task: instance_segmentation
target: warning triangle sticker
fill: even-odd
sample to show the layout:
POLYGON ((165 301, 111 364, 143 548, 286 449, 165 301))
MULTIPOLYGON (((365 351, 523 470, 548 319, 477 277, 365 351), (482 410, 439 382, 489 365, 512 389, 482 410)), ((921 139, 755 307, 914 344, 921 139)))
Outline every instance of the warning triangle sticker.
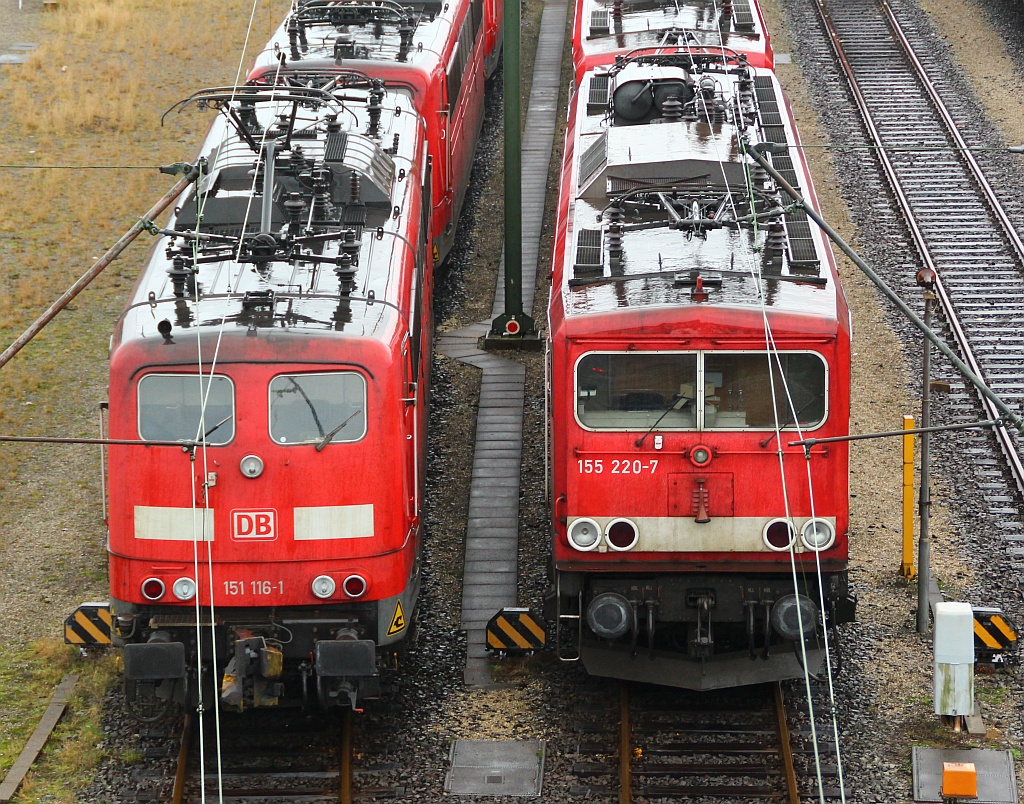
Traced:
POLYGON ((389 627, 387 631, 387 636, 392 636, 400 632, 405 629, 406 623, 403 609, 400 599, 396 603, 396 608, 389 627))

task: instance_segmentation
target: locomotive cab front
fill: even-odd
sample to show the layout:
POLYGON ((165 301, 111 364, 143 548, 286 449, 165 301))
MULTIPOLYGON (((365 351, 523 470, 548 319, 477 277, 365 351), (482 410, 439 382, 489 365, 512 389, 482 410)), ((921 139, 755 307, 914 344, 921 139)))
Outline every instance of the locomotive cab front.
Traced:
MULTIPOLYGON (((221 702, 234 707, 272 704, 284 694, 289 675, 296 689, 316 683, 318 696, 349 695, 354 703, 378 694, 376 651, 404 639, 418 588, 417 411, 403 399, 404 383, 387 382, 386 360, 369 349, 362 365, 254 362, 251 342, 248 362, 220 362, 212 376, 174 365, 153 365, 126 380, 134 392, 111 404, 112 434, 155 443, 148 447, 125 446, 112 448, 111 519, 111 589, 118 627, 127 643, 127 668, 164 662, 176 650, 190 667, 204 661, 219 669, 221 702), (216 650, 203 657, 195 622, 217 622, 216 650), (400 453, 387 448, 402 443, 400 453)), ((357 354, 351 343, 346 358, 357 354)))
POLYGON ((836 368, 845 358, 835 338, 808 336, 774 350, 751 348, 755 333, 739 333, 746 311, 733 311, 716 339, 668 339, 640 335, 614 347, 608 338, 571 340, 565 362, 573 379, 564 399, 564 420, 555 396, 555 427, 566 435, 555 462, 555 512, 558 619, 565 656, 574 654, 603 674, 704 689, 789 677, 806 661, 813 671, 821 663, 821 629, 850 618, 845 577, 847 527, 845 444, 811 448, 808 454, 788 444, 804 436, 842 433, 847 416, 845 383, 836 368), (738 654, 760 659, 747 665, 732 662, 738 654))

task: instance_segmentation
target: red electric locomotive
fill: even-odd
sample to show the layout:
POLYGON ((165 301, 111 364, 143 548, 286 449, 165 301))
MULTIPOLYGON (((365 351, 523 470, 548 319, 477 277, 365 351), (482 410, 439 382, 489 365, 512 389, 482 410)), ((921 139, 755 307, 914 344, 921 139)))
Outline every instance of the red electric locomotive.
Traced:
POLYGON ((575 6, 573 29, 574 73, 578 86, 585 72, 598 66, 613 64, 615 57, 640 49, 657 47, 670 51, 680 46, 706 50, 710 54, 744 55, 752 66, 771 69, 774 65, 774 56, 764 20, 755 0, 676 0, 652 2, 645 0, 580 0, 575 6))
MULTIPOLYGON (((673 54, 651 48, 587 73, 571 105, 560 189, 549 314, 551 461, 553 480, 553 605, 562 659, 581 660, 591 674, 697 689, 725 687, 799 676, 822 666, 824 631, 853 617, 855 603, 847 588, 848 452, 845 442, 804 450, 788 444, 804 435, 836 436, 848 433, 850 318, 831 251, 802 210, 789 208, 768 176, 743 151, 753 143, 797 146, 797 130, 775 76, 737 59, 682 48, 673 54)), ((798 148, 772 156, 775 168, 813 200, 811 180, 798 148)))
POLYGON ((307 0, 298 3, 274 36, 249 76, 255 82, 275 82, 283 76, 302 76, 310 72, 318 74, 341 68, 359 70, 392 83, 404 82, 411 88, 415 106, 423 118, 433 169, 431 241, 435 265, 441 262, 451 249, 469 178, 483 119, 485 78, 495 66, 500 52, 502 6, 500 0, 464 0, 404 3, 387 0, 354 3, 347 0, 307 0))
POLYGON ((233 709, 273 705, 286 696, 354 706, 378 693, 379 655, 394 653, 409 633, 420 583, 421 501, 431 337, 432 264, 428 242, 431 180, 424 125, 409 87, 342 71, 303 83, 202 90, 182 104, 221 112, 203 148, 205 173, 168 224, 119 321, 112 341, 109 414, 111 438, 145 442, 109 448, 109 538, 111 605, 124 655, 128 700, 139 712, 174 701, 197 703, 201 688, 233 709))

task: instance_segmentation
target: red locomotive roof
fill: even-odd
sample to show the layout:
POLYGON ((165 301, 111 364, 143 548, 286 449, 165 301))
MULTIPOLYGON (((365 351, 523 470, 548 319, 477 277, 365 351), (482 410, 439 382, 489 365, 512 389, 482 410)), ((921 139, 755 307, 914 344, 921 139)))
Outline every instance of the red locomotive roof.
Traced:
POLYGON ((337 90, 337 101, 312 89, 313 102, 299 103, 293 124, 289 119, 300 90, 281 86, 242 89, 236 101, 225 101, 226 92, 210 91, 193 99, 230 109, 248 130, 251 144, 220 114, 202 147, 208 170, 163 231, 115 333, 114 349, 127 342, 144 341, 154 346, 154 361, 181 362, 179 349, 160 350, 166 341, 184 343, 203 330, 219 330, 228 339, 238 335, 241 354, 252 350, 252 335, 274 336, 301 333, 309 338, 346 336, 388 341, 409 331, 417 283, 424 279, 401 267, 416 261, 424 144, 421 124, 405 89, 353 87, 337 90), (270 203, 262 204, 266 170, 259 144, 263 139, 276 141, 270 203))
MULTIPOLYGON (((833 257, 819 230, 742 153, 741 141, 798 144, 798 137, 775 75, 733 63, 724 68, 713 60, 694 60, 688 55, 663 56, 650 53, 614 67, 586 73, 570 119, 561 187, 559 226, 553 265, 552 332, 563 323, 573 334, 664 330, 680 335, 707 327, 764 334, 762 307, 776 320, 786 318, 786 330, 825 333, 848 327, 848 313, 839 286, 833 257)), ((813 202, 813 189, 800 150, 791 147, 786 154, 773 156, 774 166, 813 202)))
POLYGON ((725 2, 717 0, 582 0, 575 7, 574 34, 574 56, 577 78, 587 69, 612 63, 616 55, 625 54, 640 48, 662 47, 671 48, 685 45, 729 51, 745 55, 752 66, 770 68, 774 66, 774 57, 767 32, 757 4, 748 0, 725 2))
MULTIPOLYGON (((472 8, 475 27, 481 25, 483 8, 479 0, 471 5, 455 2, 427 2, 405 3, 381 0, 370 3, 316 0, 303 3, 285 19, 255 62, 253 76, 279 68, 295 69, 302 65, 329 60, 330 64, 351 66, 355 62, 388 62, 411 65, 421 69, 436 64, 445 51, 447 42, 454 42, 458 34, 453 28, 464 15, 467 8, 472 8)), ((372 74, 380 75, 375 65, 372 74)))

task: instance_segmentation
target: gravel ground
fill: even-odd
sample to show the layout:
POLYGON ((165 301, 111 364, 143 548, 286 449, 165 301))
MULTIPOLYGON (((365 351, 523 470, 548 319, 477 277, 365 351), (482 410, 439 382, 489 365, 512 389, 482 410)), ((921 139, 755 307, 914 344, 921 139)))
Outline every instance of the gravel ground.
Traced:
MULTIPOLYGON (((383 750, 372 735, 387 733, 387 750, 404 768, 393 776, 407 789, 406 802, 450 801, 442 791, 450 740, 524 738, 548 741, 544 801, 568 801, 574 755, 573 709, 580 698, 581 674, 544 656, 502 663, 495 668, 497 690, 465 690, 460 682, 465 640, 459 629, 462 548, 478 381, 475 369, 439 357, 435 362, 424 592, 416 643, 400 673, 389 679, 386 700, 369 715, 366 730, 372 744, 359 762, 371 762, 383 750)), ((900 448, 896 440, 855 444, 853 452, 852 577, 860 597, 859 622, 843 629, 844 671, 837 677, 837 697, 846 781, 851 803, 910 801, 910 748, 912 744, 1021 746, 1020 681, 1017 670, 979 680, 979 696, 991 730, 983 742, 945 733, 931 712, 931 644, 915 633, 916 586, 898 577, 900 520, 900 448)), ((879 304, 877 293, 847 264, 842 272, 855 317, 853 431, 868 432, 895 428, 904 413, 914 413, 916 353, 908 329, 879 304)), ((451 329, 487 316, 500 240, 500 127, 495 96, 476 169, 470 205, 449 274, 439 278, 438 329, 451 329)), ((37 451, 22 470, 20 487, 12 492, 28 520, 0 545, 0 565, 7 577, 40 579, 39 555, 59 554, 51 564, 94 561, 98 551, 95 525, 67 518, 84 507, 73 497, 60 507, 39 500, 67 498, 69 484, 51 470, 67 458, 37 451)), ((978 0, 981 5, 921 0, 961 63, 993 120, 1012 144, 1024 140, 1024 104, 1019 87, 1011 79, 1024 53, 1021 33, 1013 30, 1004 63, 981 11, 1010 28, 1014 18, 995 0, 978 0)), ((804 0, 768 0, 766 7, 777 52, 793 52, 795 64, 779 67, 806 143, 844 142, 854 124, 835 82, 803 78, 834 75, 804 0)), ((881 186, 866 170, 870 163, 853 153, 810 149, 810 157, 823 212, 848 240, 861 245, 871 261, 892 273, 912 277, 899 227, 885 214, 881 186)), ((976 603, 1019 608, 1020 598, 1011 582, 992 590, 989 566, 968 552, 978 528, 971 524, 970 487, 947 481, 960 478, 951 450, 940 447, 935 482, 933 564, 947 589, 976 603)), ((545 583, 547 520, 543 484, 543 377, 538 356, 524 356, 528 378, 520 550, 520 603, 538 607, 545 583)), ((148 745, 146 734, 125 719, 113 694, 105 725, 105 748, 110 758, 77 801, 117 801, 142 778, 167 767, 167 760, 137 759, 148 745)), ((40 622, 57 624, 82 590, 66 579, 80 577, 80 569, 58 576, 44 602, 5 583, 5 605, 0 611, 0 637, 18 642, 40 622)), ((15 0, 4 0, 0 12, 0 51, 8 41, 35 41, 15 0)), ((532 36, 536 24, 527 18, 523 42, 532 36)), ((544 321, 542 298, 534 314, 544 321)))
MULTIPOLYGON (((849 659, 838 688, 847 780, 858 802, 911 801, 909 762, 912 745, 1009 747, 1019 752, 1021 737, 1019 668, 978 680, 977 695, 989 730, 982 740, 954 736, 938 724, 932 710, 930 640, 915 633, 916 585, 897 576, 900 549, 899 442, 861 442, 852 449, 852 503, 851 576, 860 597, 859 623, 844 629, 843 647, 849 659)), ((776 1, 767 4, 777 52, 794 52, 794 65, 780 67, 780 77, 790 94, 806 144, 832 143, 840 148, 808 150, 824 214, 911 303, 920 306, 909 244, 888 210, 887 196, 864 152, 845 150, 840 146, 860 140, 860 132, 809 3, 793 0, 782 9, 776 1)), ((933 571, 948 598, 1001 607, 1021 622, 1019 574, 1005 559, 1005 546, 988 533, 975 504, 981 495, 963 462, 962 449, 988 446, 985 435, 933 439, 933 571)), ((855 318, 852 432, 898 429, 901 414, 918 414, 920 338, 884 304, 864 278, 847 266, 843 276, 855 318)), ((978 110, 979 127, 985 129, 984 112, 1010 143, 1020 142, 1024 108, 1019 85, 1006 79, 1020 71, 999 49, 997 36, 973 5, 925 2, 921 4, 931 15, 940 34, 933 37, 934 54, 943 57, 945 39, 952 42, 956 61, 969 67, 964 71, 950 58, 950 75, 964 74, 962 100, 969 104, 975 86, 984 111, 978 110)), ((950 421, 954 415, 946 399, 938 398, 935 415, 938 421, 950 421)), ((1008 189, 1019 185, 1020 177, 1004 167, 1001 174, 1008 189)), ((987 125, 986 144, 999 136, 987 125)))

